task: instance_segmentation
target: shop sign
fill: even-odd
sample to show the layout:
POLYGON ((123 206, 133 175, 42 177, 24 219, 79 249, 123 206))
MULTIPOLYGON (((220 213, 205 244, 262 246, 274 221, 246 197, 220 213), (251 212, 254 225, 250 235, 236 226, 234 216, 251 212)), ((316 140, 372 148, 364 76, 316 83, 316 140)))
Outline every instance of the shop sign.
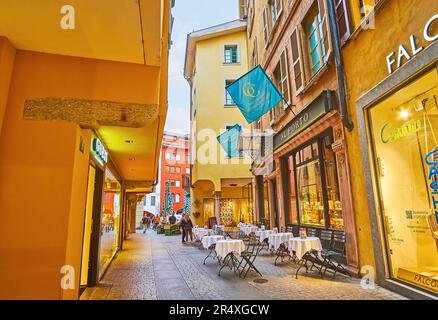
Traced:
POLYGON ((391 130, 391 125, 390 123, 386 123, 382 128, 381 133, 381 141, 385 144, 387 144, 394 141, 405 137, 409 135, 414 134, 420 131, 422 126, 421 122, 420 120, 416 120, 405 124, 402 126, 391 130))
POLYGON ((437 225, 438 223, 438 150, 435 149, 428 153, 425 159, 426 163, 428 167, 428 179, 430 182, 429 187, 431 195, 432 200, 433 208, 435 214, 437 225))
MULTIPOLYGON (((411 59, 424 49, 422 47, 417 45, 417 43, 415 35, 411 35, 409 38, 409 47, 411 48, 406 48, 405 44, 401 44, 396 52, 391 52, 386 58, 387 66, 389 74, 391 74, 399 68, 406 62, 411 59), (395 63, 395 69, 393 67, 395 63)), ((425 41, 431 43, 438 39, 438 34, 432 34, 432 26, 434 22, 438 20, 438 14, 435 14, 426 24, 423 30, 423 37, 425 41)))
POLYGON ((92 143, 92 151, 94 155, 96 160, 101 164, 104 165, 108 162, 108 153, 106 149, 100 140, 101 139, 95 138, 93 138, 92 143))
POLYGON ((294 137, 332 109, 332 91, 324 91, 321 95, 306 108, 292 119, 287 125, 274 136, 274 150, 276 150, 294 137))

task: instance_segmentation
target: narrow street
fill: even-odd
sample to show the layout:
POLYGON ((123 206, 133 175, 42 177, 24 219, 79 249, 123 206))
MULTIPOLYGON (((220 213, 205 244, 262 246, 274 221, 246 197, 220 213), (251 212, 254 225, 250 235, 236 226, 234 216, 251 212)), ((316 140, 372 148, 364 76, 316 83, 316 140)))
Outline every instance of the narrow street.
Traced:
POLYGON ((133 299, 156 300, 185 300, 189 299, 204 300, 274 300, 278 299, 295 300, 307 299, 336 300, 382 300, 404 299, 404 297, 379 287, 373 290, 363 289, 360 285, 360 280, 337 276, 336 280, 332 280, 330 275, 322 280, 316 272, 312 272, 307 275, 301 275, 296 280, 294 276, 297 267, 291 262, 284 263, 278 266, 273 265, 274 256, 263 252, 255 263, 268 282, 259 285, 253 281, 259 277, 254 273, 249 273, 246 279, 241 279, 235 276, 230 270, 224 269, 219 278, 217 274, 219 267, 215 260, 209 259, 203 266, 203 260, 207 254, 207 250, 202 250, 193 245, 182 245, 179 236, 166 237, 162 235, 157 235, 152 230, 148 230, 147 234, 139 233, 131 235, 129 240, 125 242, 125 249, 119 252, 106 274, 100 286, 96 288, 88 288, 80 299, 99 300, 129 300, 133 299))

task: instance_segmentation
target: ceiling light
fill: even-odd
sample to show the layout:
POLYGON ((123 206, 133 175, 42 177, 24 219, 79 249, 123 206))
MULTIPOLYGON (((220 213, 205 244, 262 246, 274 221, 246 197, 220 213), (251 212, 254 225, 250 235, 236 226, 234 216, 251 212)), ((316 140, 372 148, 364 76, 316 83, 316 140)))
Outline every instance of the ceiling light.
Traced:
POLYGON ((403 119, 407 119, 410 115, 408 111, 406 110, 402 110, 399 112, 399 116, 403 119))

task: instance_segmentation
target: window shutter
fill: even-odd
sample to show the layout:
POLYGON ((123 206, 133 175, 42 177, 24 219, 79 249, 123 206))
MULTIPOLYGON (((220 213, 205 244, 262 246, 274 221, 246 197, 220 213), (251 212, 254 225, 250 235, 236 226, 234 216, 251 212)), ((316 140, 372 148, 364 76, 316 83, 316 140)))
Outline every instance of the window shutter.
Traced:
POLYGON ((303 63, 302 58, 301 43, 300 39, 301 39, 298 27, 296 27, 292 33, 291 38, 291 42, 292 62, 296 95, 297 95, 303 90, 304 86, 304 82, 303 63))
MULTIPOLYGON (((281 82, 281 86, 282 94, 284 98, 287 103, 290 103, 290 97, 289 82, 288 67, 287 50, 285 49, 281 55, 280 58, 280 66, 281 82)), ((287 104, 286 107, 284 102, 283 107, 286 108, 287 104)))
POLYGON ((329 23, 327 6, 326 5, 326 0, 318 0, 318 4, 319 12, 321 20, 322 38, 324 44, 325 52, 325 58, 324 63, 326 63, 329 59, 331 52, 331 40, 329 23))
POLYGON ((349 12, 348 3, 348 1, 344 0, 336 0, 335 3, 336 18, 341 44, 344 44, 349 38, 351 34, 351 20, 349 12))
POLYGON ((264 39, 265 47, 268 43, 269 37, 269 31, 268 8, 266 5, 263 10, 263 23, 264 39))

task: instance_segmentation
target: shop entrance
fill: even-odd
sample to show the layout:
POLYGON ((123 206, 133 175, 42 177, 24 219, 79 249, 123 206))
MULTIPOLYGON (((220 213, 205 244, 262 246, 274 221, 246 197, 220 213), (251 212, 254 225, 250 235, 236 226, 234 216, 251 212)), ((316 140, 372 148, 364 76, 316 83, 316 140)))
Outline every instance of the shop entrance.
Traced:
POLYGON ((86 212, 85 216, 83 240, 83 244, 81 268, 81 275, 80 284, 82 290, 89 286, 93 286, 97 285, 98 279, 98 263, 99 251, 100 229, 100 224, 102 197, 103 171, 96 167, 90 164, 89 171, 87 193, 86 212))

